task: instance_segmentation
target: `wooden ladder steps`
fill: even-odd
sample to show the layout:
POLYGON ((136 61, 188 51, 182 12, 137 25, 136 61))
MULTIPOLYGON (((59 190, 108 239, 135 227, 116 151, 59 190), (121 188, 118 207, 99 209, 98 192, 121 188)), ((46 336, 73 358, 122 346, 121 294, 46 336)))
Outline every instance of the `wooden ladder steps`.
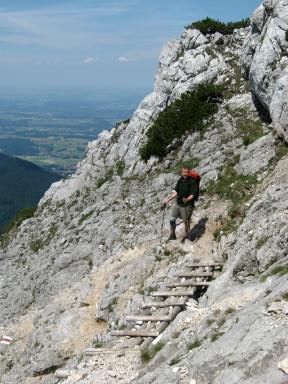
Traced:
POLYGON ((223 263, 190 263, 192 264, 188 264, 185 266, 193 268, 204 267, 215 267, 213 268, 222 267, 223 265, 223 263))
POLYGON ((155 332, 147 330, 140 330, 136 331, 130 330, 114 330, 116 331, 111 331, 111 335, 114 336, 121 336, 140 337, 157 337, 159 336, 159 332, 155 332))
POLYGON ((151 302, 142 304, 142 308, 149 308, 153 307, 158 308, 163 308, 173 306, 184 306, 185 304, 185 302, 183 301, 177 301, 179 302, 174 301, 172 302, 151 302))
POLYGON ((192 296, 196 293, 193 291, 171 291, 167 292, 153 292, 152 291, 151 296, 156 297, 161 297, 178 296, 192 296))
POLYGON ((128 316, 126 316, 126 321, 130 321, 134 322, 141 321, 146 322, 153 321, 151 322, 166 321, 171 321, 171 317, 167 315, 144 316, 138 315, 139 316, 130 315, 128 316))
POLYGON ((187 281, 183 282, 175 282, 167 283, 166 286, 170 288, 179 287, 190 287, 188 286, 195 287, 208 286, 211 284, 208 282, 200 282, 190 281, 187 281))
POLYGON ((211 272, 181 272, 177 274, 176 273, 175 277, 206 277, 212 277, 213 275, 213 273, 211 272))

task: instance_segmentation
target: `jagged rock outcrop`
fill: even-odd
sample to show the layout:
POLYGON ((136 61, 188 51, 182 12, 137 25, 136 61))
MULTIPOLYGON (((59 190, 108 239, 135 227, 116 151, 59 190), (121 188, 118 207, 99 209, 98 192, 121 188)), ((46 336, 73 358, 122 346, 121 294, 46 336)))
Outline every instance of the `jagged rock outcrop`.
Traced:
MULTIPOLYGON (((164 288, 167 280, 188 261, 205 252, 227 262, 222 273, 200 301, 198 312, 188 307, 162 335, 168 343, 156 360, 135 379, 135 383, 164 383, 195 379, 197 383, 263 383, 266 374, 273 374, 273 384, 285 377, 277 368, 276 360, 284 360, 287 346, 283 338, 286 315, 284 310, 287 276, 274 273, 274 267, 282 267, 287 257, 287 157, 275 167, 279 159, 285 156, 286 147, 273 138, 270 125, 261 120, 253 103, 248 83, 239 74, 239 57, 249 30, 240 28, 230 36, 205 36, 195 30, 186 30, 179 39, 168 43, 162 50, 153 92, 144 99, 129 121, 101 134, 98 139, 88 144, 86 156, 70 179, 53 184, 44 196, 34 217, 24 222, 19 229, 7 235, 0 251, 0 314, 1 324, 14 340, 0 362, 0 374, 4 384, 58 383, 52 372, 67 362, 67 369, 86 369, 79 383, 96 383, 97 373, 88 377, 86 360, 79 353, 93 342, 114 344, 108 330, 123 326, 123 314, 138 310, 142 300, 151 290, 164 288), (163 161, 152 157, 146 164, 140 159, 139 149, 146 139, 146 133, 155 118, 169 103, 197 85, 206 82, 225 84, 227 92, 218 112, 208 121, 204 132, 187 133, 163 161), (184 246, 159 246, 162 214, 159 210, 162 199, 175 185, 177 168, 182 161, 193 163, 201 173, 203 190, 194 216, 194 224, 207 223, 194 236, 195 241, 184 246), (224 201, 213 193, 220 188, 226 176, 234 196, 242 182, 240 202, 224 201), (201 338, 203 346, 187 353, 187 339, 201 338), (171 360, 172 354, 183 356, 181 369, 173 371, 171 360), (212 327, 207 326, 210 318, 219 316, 219 308, 228 318, 220 327, 220 316, 212 327), (267 305, 273 314, 261 328, 267 305), (254 322, 259 328, 259 339, 254 340, 254 322), (213 233, 222 235, 219 245, 214 241, 213 233), (230 219, 232 223, 227 235, 225 226, 230 219), (281 309, 275 307, 276 300, 281 300, 281 309), (247 366, 250 358, 256 366, 247 366), (246 349, 244 363, 240 361, 246 349), (265 364, 272 354, 271 364, 265 364), (273 337, 279 345, 273 345, 273 337), (207 369, 207 360, 212 368, 207 369)), ((254 17, 254 23, 264 29, 261 7, 254 17)), ((254 56, 248 56, 248 42, 245 51, 251 73, 254 56)), ((229 193, 225 185, 224 198, 229 193)), ((168 210, 164 218, 168 222, 168 210)))
POLYGON ((287 104, 288 96, 288 73, 287 69, 288 59, 288 4, 286 0, 265 0, 256 10, 251 19, 251 31, 245 44, 241 61, 242 68, 247 78, 249 78, 252 90, 254 94, 263 106, 269 113, 277 132, 281 135, 288 141, 288 108, 287 104))

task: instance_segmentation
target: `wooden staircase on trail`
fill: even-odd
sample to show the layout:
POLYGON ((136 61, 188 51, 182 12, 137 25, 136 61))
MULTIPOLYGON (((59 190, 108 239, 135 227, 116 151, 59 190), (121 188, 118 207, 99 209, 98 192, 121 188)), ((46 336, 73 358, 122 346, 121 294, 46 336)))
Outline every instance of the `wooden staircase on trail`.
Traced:
POLYGON ((115 330, 111 332, 111 336, 125 337, 134 338, 134 345, 140 345, 141 350, 146 349, 168 326, 183 309, 190 298, 194 296, 199 289, 203 290, 200 294, 204 294, 204 290, 209 286, 209 279, 213 278, 215 270, 222 268, 223 264, 218 262, 210 263, 201 262, 203 263, 195 263, 185 265, 191 270, 177 273, 176 280, 165 285, 171 290, 163 292, 153 292, 149 295, 153 298, 150 302, 143 303, 142 308, 146 312, 142 314, 128 315, 125 320, 130 323, 135 323, 137 329, 132 327, 124 330, 115 330), (150 314, 146 314, 150 308, 150 314), (153 301, 154 297, 158 301, 153 301))

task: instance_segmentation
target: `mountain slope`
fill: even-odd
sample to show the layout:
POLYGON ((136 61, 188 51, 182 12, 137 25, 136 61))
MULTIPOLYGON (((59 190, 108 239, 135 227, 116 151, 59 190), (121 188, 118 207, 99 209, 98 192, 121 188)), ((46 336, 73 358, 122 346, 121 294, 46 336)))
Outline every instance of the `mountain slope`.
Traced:
MULTIPOLYGON (((134 371, 119 368, 123 383, 139 383, 280 384, 288 378, 277 365, 287 357, 287 340, 284 336, 287 331, 287 197, 288 179, 287 146, 278 136, 273 123, 263 121, 254 104, 249 82, 241 77, 239 60, 244 44, 248 44, 251 28, 244 28, 224 37, 216 34, 205 36, 196 30, 186 30, 178 39, 166 44, 161 53, 154 91, 144 99, 130 120, 109 132, 103 132, 98 140, 89 143, 85 159, 78 166, 76 173, 66 180, 53 184, 45 194, 34 217, 20 226, 0 251, 1 312, 0 316, 5 332, 16 340, 7 350, 0 364, 0 373, 5 383, 59 383, 53 372, 59 367, 76 370, 64 383, 103 384, 101 370, 105 371, 109 383, 120 382, 112 371, 113 364, 106 365, 82 354, 83 348, 90 346, 120 347, 122 342, 112 337, 110 330, 125 327, 125 315, 139 312, 143 301, 148 301, 151 292, 165 289, 168 281, 189 262, 204 259, 221 260, 224 264, 223 270, 197 302, 193 300, 163 333, 164 347, 147 366, 131 360, 134 371), (225 85, 225 93, 217 112, 203 123, 203 129, 185 133, 181 138, 174 141, 170 152, 161 162, 156 156, 143 163, 138 151, 146 141, 146 134, 160 112, 181 95, 205 83, 225 85), (160 206, 164 196, 174 189, 181 163, 190 163, 202 174, 201 194, 193 218, 194 241, 183 245, 177 242, 160 245, 162 212, 160 206)), ((169 211, 164 211, 164 236, 168 235, 169 211)), ((126 364, 130 356, 140 351, 130 348, 125 356, 126 364)), ((177 236, 181 235, 183 228, 181 224, 177 227, 177 236)))
POLYGON ((46 190, 49 188, 52 183, 59 180, 60 176, 48 172, 29 162, 8 156, 0 153, 0 209, 1 213, 0 218, 0 230, 3 229, 16 214, 20 210, 25 207, 32 207, 36 206, 46 190))

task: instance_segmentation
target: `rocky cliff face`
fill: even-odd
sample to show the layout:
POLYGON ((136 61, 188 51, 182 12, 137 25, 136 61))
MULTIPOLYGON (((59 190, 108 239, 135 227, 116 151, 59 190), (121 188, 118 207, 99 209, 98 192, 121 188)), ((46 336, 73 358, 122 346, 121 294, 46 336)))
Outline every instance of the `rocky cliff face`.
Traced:
MULTIPOLYGON (((268 55, 260 50, 260 40, 271 42, 269 26, 282 18, 285 1, 265 2, 254 15, 252 29, 237 30, 230 36, 205 36, 196 30, 186 30, 179 39, 168 43, 162 50, 153 92, 144 99, 129 122, 101 134, 98 140, 89 143, 86 155, 71 178, 52 185, 43 198, 34 217, 24 222, 18 230, 8 234, 2 241, 0 280, 1 326, 15 340, 2 356, 0 371, 2 383, 58 383, 53 371, 65 364, 75 372, 65 383, 154 383, 285 383, 285 373, 276 365, 287 357, 287 221, 288 209, 287 146, 272 134, 274 128, 285 137, 285 127, 272 107, 285 89, 280 84, 281 76, 268 78, 268 85, 264 90, 261 78, 268 55), (90 360, 81 354, 83 349, 96 343, 112 346, 115 342, 109 331, 123 326, 125 313, 136 313, 142 301, 152 290, 164 288, 167 281, 189 261, 201 258, 215 259, 225 261, 224 269, 198 303, 192 301, 163 334, 165 346, 148 366, 140 364, 138 351, 129 351, 124 359, 119 359, 119 373, 109 358, 90 360), (163 161, 152 157, 146 165, 139 157, 139 148, 146 139, 146 133, 159 112, 185 92, 207 82, 225 85, 225 97, 217 113, 207 121, 205 132, 186 133, 163 161), (194 165, 202 175, 202 191, 193 220, 194 225, 193 242, 159 245, 162 214, 159 209, 162 198, 176 185, 178 164, 184 161, 194 165), (257 98, 270 113, 273 123, 263 122, 253 102, 250 86, 257 98), (241 65, 250 81, 241 78, 239 59, 241 54, 241 65)), ((281 68, 282 58, 273 55, 277 68, 281 68)), ((167 211, 164 218, 166 224, 170 215, 167 211)))
POLYGON ((246 76, 250 81, 252 91, 264 108, 268 111, 278 133, 288 139, 288 114, 287 101, 288 79, 287 65, 288 61, 288 5, 286 0, 267 0, 260 5, 254 13, 251 19, 251 31, 244 45, 244 49, 241 58, 241 65, 246 76))

